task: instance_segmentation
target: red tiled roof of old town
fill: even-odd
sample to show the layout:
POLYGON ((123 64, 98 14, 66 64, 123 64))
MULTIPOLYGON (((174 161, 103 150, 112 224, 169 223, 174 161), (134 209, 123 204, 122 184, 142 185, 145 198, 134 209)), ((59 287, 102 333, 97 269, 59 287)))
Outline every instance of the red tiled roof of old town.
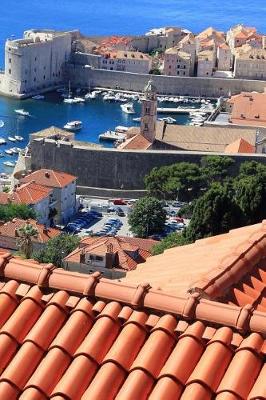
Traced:
MULTIPOLYGON (((41 265, 35 262, 12 257, 7 253, 0 253, 0 369, 0 399, 5 400, 42 400, 46 399, 61 400, 114 400, 147 399, 151 400, 166 399, 195 400, 228 399, 233 400, 246 399, 253 400, 266 398, 265 380, 266 376, 265 360, 266 346, 266 314, 248 306, 240 307, 203 299, 196 293, 186 299, 151 289, 148 284, 131 285, 100 278, 99 273, 89 275, 67 272, 49 265, 41 265)), ((266 246, 262 241, 257 248, 262 257, 266 246)))
POLYGON ((225 153, 255 153, 255 146, 253 146, 247 141, 242 138, 239 138, 234 142, 227 145, 224 150, 225 153))
POLYGON ((137 264, 142 263, 151 255, 151 247, 158 242, 148 239, 136 239, 131 241, 130 238, 124 237, 89 237, 81 240, 79 247, 76 249, 66 257, 64 259, 65 262, 80 263, 80 257, 81 253, 96 254, 99 256, 104 256, 108 251, 109 246, 111 245, 112 251, 113 253, 117 253, 118 257, 119 265, 115 268, 119 268, 125 270, 131 270, 136 268, 137 264), (129 253, 138 251, 138 256, 135 258, 129 253))
POLYGON ((234 124, 253 126, 266 126, 266 93, 249 92, 243 92, 243 93, 233 96, 227 102, 232 105, 232 110, 229 121, 234 124))
POLYGON ((35 183, 35 182, 30 181, 17 187, 13 192, 9 193, 5 193, 1 192, 0 195, 0 204, 3 205, 10 203, 27 204, 27 205, 34 204, 38 203, 48 197, 52 193, 51 189, 48 188, 35 183))
POLYGON ((27 221, 17 218, 14 218, 13 220, 5 222, 4 224, 0 224, 0 237, 3 236, 12 238, 16 238, 17 236, 16 231, 27 223, 31 224, 36 230, 37 228, 38 233, 37 238, 33 237, 33 241, 36 242, 41 243, 45 243, 50 239, 55 237, 61 234, 61 232, 59 229, 48 227, 50 228, 48 228, 43 225, 32 219, 28 219, 27 221))
POLYGON ((152 143, 146 139, 143 135, 139 134, 136 134, 136 135, 128 139, 120 145, 119 144, 119 149, 128 150, 141 150, 139 149, 145 150, 149 149, 152 145, 152 143))
POLYGON ((33 172, 21 179, 22 184, 23 183, 28 182, 35 182, 36 184, 48 187, 58 188, 62 188, 68 185, 77 179, 75 176, 62 172, 46 169, 42 169, 33 172))

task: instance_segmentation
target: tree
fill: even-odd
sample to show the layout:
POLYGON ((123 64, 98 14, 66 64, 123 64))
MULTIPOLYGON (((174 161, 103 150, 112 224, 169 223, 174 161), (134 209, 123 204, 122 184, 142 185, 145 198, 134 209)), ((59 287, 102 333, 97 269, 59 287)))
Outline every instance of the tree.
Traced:
POLYGON ((266 210, 265 206, 266 202, 266 174, 263 174, 255 176, 244 176, 235 180, 235 201, 238 205, 242 211, 242 221, 243 225, 248 225, 257 223, 262 221, 266 216, 266 210))
POLYGON ((177 198, 182 201, 189 201, 198 196, 203 185, 203 182, 200 169, 197 164, 185 162, 181 162, 168 166, 164 166, 160 168, 155 168, 144 178, 145 186, 150 195, 162 199, 169 199, 173 200, 177 198))
POLYGON ((201 157, 201 173, 204 181, 206 182, 207 186, 212 183, 216 181, 223 181, 228 175, 230 167, 234 164, 234 160, 232 158, 225 156, 217 156, 212 155, 212 156, 201 157))
POLYGON ((19 218, 24 219, 26 220, 31 218, 34 219, 36 218, 36 214, 34 210, 29 207, 25 204, 20 204, 10 203, 6 205, 0 205, 0 220, 3 221, 8 221, 13 219, 14 218, 19 218))
POLYGON ((63 267, 62 260, 77 247, 80 241, 80 237, 64 234, 53 238, 48 241, 46 247, 33 255, 34 259, 42 263, 51 263, 59 267, 63 267))
POLYGON ((37 238, 38 236, 38 230, 28 223, 24 224, 21 228, 17 229, 18 238, 17 241, 17 245, 22 253, 23 253, 26 259, 31 258, 33 250, 33 238, 37 238))
POLYGON ((150 74, 157 75, 161 75, 161 72, 159 68, 154 68, 150 70, 149 73, 150 74))
POLYGON ((136 202, 132 211, 129 215, 129 224, 131 228, 131 231, 139 237, 144 238, 149 236, 155 233, 161 232, 164 228, 166 217, 166 212, 163 208, 161 202, 157 199, 153 197, 144 197, 136 202))
POLYGON ((253 176, 261 175, 266 174, 266 165, 255 161, 246 161, 240 165, 239 173, 240 177, 253 176))
POLYGON ((179 246, 182 246, 187 244, 190 243, 183 233, 181 233, 173 232, 166 237, 159 243, 153 246, 152 251, 152 255, 157 255, 162 253, 167 249, 179 246))
POLYGON ((211 236, 227 232, 231 229, 241 226, 242 215, 240 209, 232 198, 231 195, 231 189, 229 185, 223 185, 219 183, 216 183, 211 186, 209 190, 205 193, 197 200, 193 211, 192 218, 185 234, 186 238, 191 242, 208 236, 211 236))

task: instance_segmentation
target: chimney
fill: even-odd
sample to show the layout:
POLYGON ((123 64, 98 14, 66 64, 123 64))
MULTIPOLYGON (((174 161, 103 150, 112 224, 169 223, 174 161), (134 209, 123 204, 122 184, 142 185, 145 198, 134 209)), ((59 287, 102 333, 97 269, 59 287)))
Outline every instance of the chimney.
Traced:
POLYGON ((108 243, 107 245, 106 258, 106 268, 110 269, 113 268, 114 264, 113 266, 114 255, 114 251, 112 243, 108 243))
POLYGON ((80 262, 81 264, 85 264, 85 252, 83 248, 82 251, 80 253, 80 262))

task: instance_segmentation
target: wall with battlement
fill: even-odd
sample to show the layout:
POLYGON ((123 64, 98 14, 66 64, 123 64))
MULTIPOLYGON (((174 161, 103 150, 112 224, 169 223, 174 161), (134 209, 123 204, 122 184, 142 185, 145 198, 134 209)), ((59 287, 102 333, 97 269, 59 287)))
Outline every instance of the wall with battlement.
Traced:
MULTIPOLYGON (((77 185, 83 187, 82 191, 85 193, 87 188, 101 188, 121 190, 144 190, 144 176, 150 172, 152 168, 184 161, 199 163, 202 156, 211 154, 205 153, 174 151, 158 151, 154 150, 142 151, 125 150, 121 151, 114 149, 102 148, 104 149, 92 149, 87 146, 77 145, 73 146, 70 142, 56 142, 50 139, 36 139, 31 142, 32 154, 32 169, 49 168, 69 173, 78 177, 77 185)), ((237 170, 240 163, 247 160, 255 160, 266 163, 266 156, 261 154, 231 155, 235 160, 235 171, 237 170)))
MULTIPOLYGON (((242 91, 254 91, 263 92, 266 85, 266 81, 234 79, 212 78, 184 77, 173 77, 160 75, 152 75, 153 81, 157 88, 158 94, 198 96, 205 96, 214 97, 227 96, 239 93, 242 91)), ((137 91, 141 92, 151 77, 151 75, 138 74, 122 72, 93 69, 86 68, 81 65, 70 64, 67 68, 69 77, 73 86, 82 87, 94 87, 119 88, 125 90, 137 91)))

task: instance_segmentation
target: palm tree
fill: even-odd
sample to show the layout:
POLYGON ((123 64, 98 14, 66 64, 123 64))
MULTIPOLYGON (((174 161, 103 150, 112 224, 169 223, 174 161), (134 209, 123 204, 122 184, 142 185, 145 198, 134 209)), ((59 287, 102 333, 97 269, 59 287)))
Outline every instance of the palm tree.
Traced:
POLYGON ((31 257, 33 250, 33 244, 32 240, 33 238, 37 238, 38 234, 38 230, 31 225, 30 223, 26 223, 26 224, 18 229, 17 230, 18 239, 17 241, 17 245, 22 253, 24 254, 26 259, 31 258, 31 257))

